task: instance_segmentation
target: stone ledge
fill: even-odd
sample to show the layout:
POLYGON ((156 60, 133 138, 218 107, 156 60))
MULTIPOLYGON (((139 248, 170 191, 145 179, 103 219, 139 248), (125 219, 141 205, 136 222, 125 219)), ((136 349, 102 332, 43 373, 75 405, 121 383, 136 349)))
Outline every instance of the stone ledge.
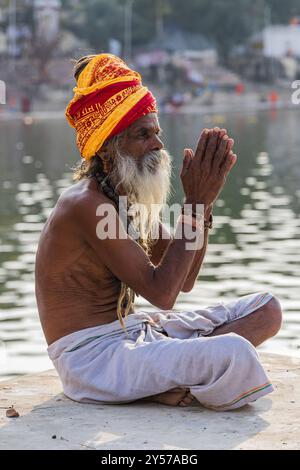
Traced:
POLYGON ((136 403, 124 405, 79 404, 68 399, 61 392, 61 385, 56 372, 52 370, 33 375, 26 375, 10 381, 0 383, 0 449, 153 449, 157 450, 182 449, 300 449, 300 359, 276 354, 260 353, 261 359, 275 388, 274 392, 238 410, 228 412, 214 412, 201 407, 197 402, 188 408, 172 407, 151 403, 136 403), (20 418, 6 418, 6 411, 12 404, 20 414, 20 418))

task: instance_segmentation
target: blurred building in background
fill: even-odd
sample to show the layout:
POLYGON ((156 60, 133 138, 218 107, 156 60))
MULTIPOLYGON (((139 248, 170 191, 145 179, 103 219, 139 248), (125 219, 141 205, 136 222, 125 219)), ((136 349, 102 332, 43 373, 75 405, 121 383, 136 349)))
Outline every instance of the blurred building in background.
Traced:
POLYGON ((300 58, 300 24, 293 24, 291 25, 282 25, 270 26, 264 29, 261 33, 261 44, 263 55, 267 57, 279 58, 279 59, 289 54, 290 55, 300 58))
POLYGON ((33 6, 34 6, 35 33, 36 40, 44 42, 46 44, 51 44, 56 41, 59 34, 60 18, 60 14, 61 4, 60 0, 34 0, 33 6))
POLYGON ((186 0, 184 5, 178 0, 89 0, 0 0, 0 77, 7 85, 7 101, 9 109, 31 109, 32 105, 49 109, 62 107, 68 99, 74 83, 71 60, 90 53, 109 52, 123 57, 141 72, 146 83, 152 86, 161 104, 175 109, 193 101, 201 105, 212 105, 217 92, 243 96, 250 89, 259 91, 261 86, 287 87, 287 82, 300 78, 300 28, 299 24, 300 6, 298 0, 286 0, 285 8, 275 0, 244 0, 243 5, 237 0, 225 0, 212 5, 206 0, 186 0))
POLYGON ((270 25, 264 28, 262 31, 251 36, 246 44, 241 46, 236 47, 233 51, 231 59, 234 68, 249 79, 266 82, 274 82, 282 80, 294 81, 300 77, 300 26, 298 18, 292 18, 289 25, 270 25))

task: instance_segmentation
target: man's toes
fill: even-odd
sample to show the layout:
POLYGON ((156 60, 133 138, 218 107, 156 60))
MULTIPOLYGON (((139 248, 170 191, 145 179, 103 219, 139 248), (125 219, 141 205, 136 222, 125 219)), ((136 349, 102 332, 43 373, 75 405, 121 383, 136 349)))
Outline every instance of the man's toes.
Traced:
POLYGON ((194 397, 188 392, 181 400, 179 404, 181 406, 187 406, 191 404, 193 400, 194 397))
POLYGON ((192 400, 189 401, 185 399, 184 399, 180 401, 179 405, 185 407, 190 405, 192 401, 192 400))
POLYGON ((194 398, 186 397, 185 397, 183 401, 187 404, 188 404, 188 405, 192 403, 193 399, 194 398))
POLYGON ((186 398, 187 397, 184 397, 180 400, 179 405, 182 406, 188 406, 189 404, 186 398))
POLYGON ((185 400, 188 402, 192 401, 194 398, 194 396, 189 392, 187 392, 184 397, 184 401, 185 400))

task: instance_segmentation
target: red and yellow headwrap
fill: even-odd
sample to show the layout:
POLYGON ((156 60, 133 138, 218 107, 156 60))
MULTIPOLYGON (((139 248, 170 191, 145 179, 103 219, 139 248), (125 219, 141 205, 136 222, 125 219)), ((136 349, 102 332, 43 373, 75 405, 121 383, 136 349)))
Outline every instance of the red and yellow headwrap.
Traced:
POLYGON ((75 94, 66 109, 66 117, 71 126, 75 128, 77 136, 76 140, 81 156, 88 160, 95 155, 107 139, 121 132, 142 116, 157 111, 156 100, 149 90, 142 83, 140 74, 132 70, 119 58, 111 54, 100 54, 91 59, 79 76, 77 86, 73 90, 75 94))

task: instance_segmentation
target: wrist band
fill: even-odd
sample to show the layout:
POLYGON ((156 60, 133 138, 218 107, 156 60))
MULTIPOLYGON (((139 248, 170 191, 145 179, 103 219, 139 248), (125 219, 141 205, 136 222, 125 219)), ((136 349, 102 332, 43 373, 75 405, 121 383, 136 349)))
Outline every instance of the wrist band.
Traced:
POLYGON ((209 219, 204 221, 204 225, 205 229, 212 229, 213 227, 213 218, 212 214, 210 214, 209 219))
POLYGON ((181 214, 178 218, 177 223, 182 222, 180 223, 186 224, 202 232, 204 231, 204 220, 203 215, 201 219, 198 217, 199 218, 194 217, 191 215, 181 214))
POLYGON ((197 211, 192 209, 193 208, 186 207, 184 204, 181 209, 181 213, 187 215, 191 215, 198 218, 199 217, 203 218, 204 211, 198 212, 197 211))
POLYGON ((203 215, 203 211, 202 213, 199 213, 190 209, 186 208, 183 206, 181 210, 182 215, 187 216, 189 216, 196 220, 201 221, 202 225, 204 219, 204 228, 207 229, 212 229, 213 227, 213 217, 212 212, 210 215, 208 220, 205 220, 203 215))

